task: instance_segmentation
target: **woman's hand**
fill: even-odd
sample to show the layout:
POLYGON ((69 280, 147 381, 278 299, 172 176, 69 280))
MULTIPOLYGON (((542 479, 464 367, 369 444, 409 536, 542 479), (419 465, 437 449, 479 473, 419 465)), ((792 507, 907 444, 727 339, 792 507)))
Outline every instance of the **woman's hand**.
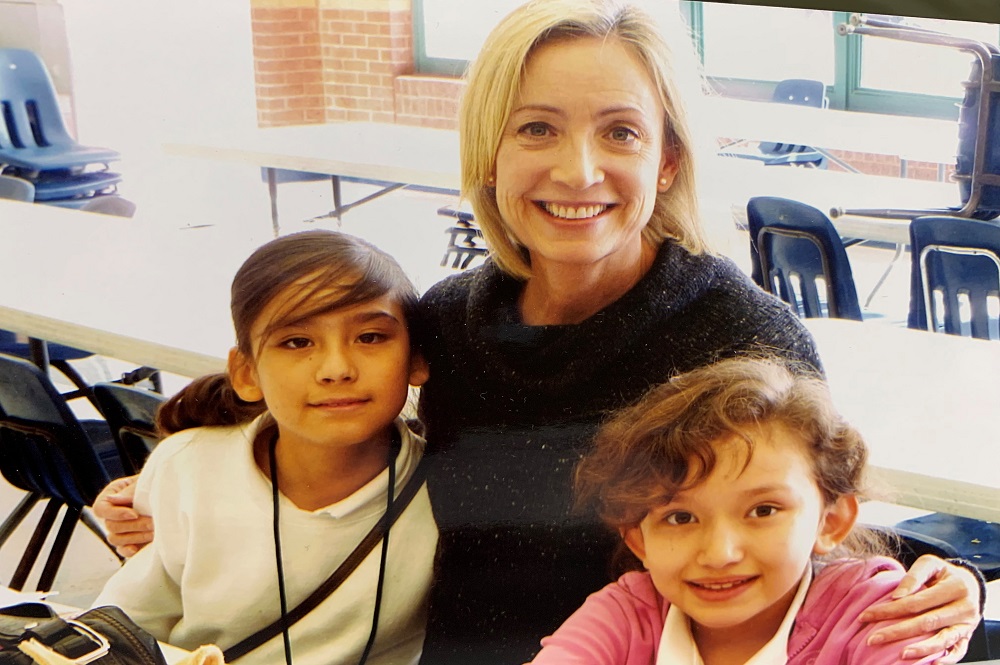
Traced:
POLYGON ((93 509, 94 515, 103 520, 109 541, 121 556, 128 558, 132 556, 153 539, 153 525, 151 517, 141 515, 132 508, 138 475, 118 479, 108 484, 100 493, 94 502, 93 509))
POLYGON ((869 644, 890 642, 937 631, 932 637, 906 646, 901 657, 907 661, 945 650, 944 655, 934 662, 938 665, 949 665, 959 662, 967 650, 970 636, 980 620, 980 583, 972 572, 931 555, 925 555, 918 558, 892 594, 892 601, 867 609, 860 617, 861 621, 870 622, 892 619, 900 620, 876 631, 869 638, 869 644))

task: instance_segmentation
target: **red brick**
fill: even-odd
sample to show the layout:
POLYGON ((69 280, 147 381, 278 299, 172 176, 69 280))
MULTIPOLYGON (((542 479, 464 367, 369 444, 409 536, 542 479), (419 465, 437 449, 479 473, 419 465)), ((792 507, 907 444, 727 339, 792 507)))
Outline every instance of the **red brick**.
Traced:
POLYGON ((371 114, 366 111, 351 110, 347 112, 347 117, 349 121, 362 122, 366 122, 371 120, 371 114))
POLYGON ((290 75, 282 72, 255 72, 255 83, 261 86, 272 86, 286 83, 287 79, 290 75))
POLYGON ((389 26, 384 24, 376 23, 362 23, 358 25, 358 33, 366 35, 389 35, 390 33, 389 26))
POLYGON ((285 32, 300 33, 314 32, 317 28, 315 21, 301 20, 288 20, 280 22, 280 29, 285 32))
POLYGON ((354 10, 344 9, 342 10, 334 10, 329 13, 334 14, 338 14, 341 19, 359 22, 366 20, 366 13, 362 10, 354 10))
POLYGON ((319 98, 308 96, 304 97, 292 98, 288 100, 288 108, 300 110, 306 109, 321 108, 322 102, 319 98))
POLYGON ((278 99, 270 98, 265 95, 259 96, 258 95, 257 104, 258 109, 270 111, 286 109, 286 101, 283 99, 278 99))
POLYGON ((253 44, 255 48, 278 47, 299 45, 303 43, 303 35, 299 34, 292 34, 282 33, 280 34, 255 34, 253 38, 253 44))
POLYGON ((305 121, 310 124, 318 124, 324 122, 326 113, 324 108, 316 108, 314 109, 307 109, 305 113, 305 121))
POLYGON ((313 58, 319 56, 320 50, 314 46, 298 45, 300 46, 285 47, 282 51, 282 56, 286 58, 293 59, 313 58))
POLYGON ((359 60, 345 60, 341 68, 342 71, 357 72, 367 72, 369 69, 369 63, 366 61, 358 59, 359 60))
POLYGON ((323 30, 330 33, 338 34, 357 33, 357 24, 354 22, 338 20, 324 22, 323 30))

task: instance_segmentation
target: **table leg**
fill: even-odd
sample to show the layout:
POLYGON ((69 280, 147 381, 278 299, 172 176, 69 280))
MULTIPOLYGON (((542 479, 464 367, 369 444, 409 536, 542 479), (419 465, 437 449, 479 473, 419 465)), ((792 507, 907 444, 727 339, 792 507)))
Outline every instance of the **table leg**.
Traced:
POLYGON ((47 344, 45 340, 34 338, 28 338, 31 361, 38 366, 44 372, 48 372, 50 362, 47 344))
POLYGON ((269 196, 271 209, 271 214, 274 236, 278 237, 280 233, 280 229, 277 204, 277 192, 276 169, 272 167, 264 167, 266 176, 269 196))
POLYGON ((339 175, 331 175, 331 179, 334 205, 334 215, 338 221, 338 226, 342 223, 342 203, 341 180, 339 175))
POLYGON ((869 308, 870 303, 889 275, 895 264, 901 256, 904 246, 903 244, 896 244, 895 253, 892 259, 871 291, 864 304, 865 309, 869 308))

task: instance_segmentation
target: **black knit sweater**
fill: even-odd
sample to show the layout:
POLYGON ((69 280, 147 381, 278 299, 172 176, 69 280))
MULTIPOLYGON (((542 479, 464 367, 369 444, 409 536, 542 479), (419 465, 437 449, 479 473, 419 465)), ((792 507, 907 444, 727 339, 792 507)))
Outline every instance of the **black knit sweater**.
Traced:
POLYGON ((592 517, 571 511, 571 473, 597 424, 608 412, 635 400, 651 386, 680 372, 740 353, 772 353, 821 368, 811 336, 784 304, 761 291, 727 259, 692 255, 672 241, 666 241, 648 273, 622 298, 578 325, 528 326, 521 324, 516 302, 524 284, 502 273, 491 263, 445 280, 431 288, 421 301, 421 340, 432 374, 422 391, 421 412, 428 434, 429 489, 435 516, 441 530, 439 560, 423 663, 523 663, 538 649, 538 640, 556 628, 586 597, 609 581, 608 563, 617 538, 603 530, 592 517))

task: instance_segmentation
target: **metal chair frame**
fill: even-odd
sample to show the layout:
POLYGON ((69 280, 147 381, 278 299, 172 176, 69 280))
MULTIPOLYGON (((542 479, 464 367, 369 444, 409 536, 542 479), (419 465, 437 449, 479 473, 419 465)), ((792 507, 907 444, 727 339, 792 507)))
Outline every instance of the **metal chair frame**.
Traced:
MULTIPOLYGON (((979 95, 975 112, 977 122, 972 153, 972 164, 968 174, 957 173, 954 178, 969 189, 968 199, 958 208, 916 210, 891 208, 871 209, 853 209, 833 208, 829 214, 835 218, 841 215, 853 215, 900 219, 912 219, 919 216, 946 215, 967 218, 989 219, 996 216, 996 211, 982 211, 981 204, 984 187, 1000 187, 1000 173, 991 173, 987 167, 987 151, 991 130, 992 115, 997 112, 991 103, 992 98, 1000 92, 1000 80, 997 80, 1000 48, 988 43, 912 26, 902 26, 854 13, 849 23, 838 25, 838 34, 845 36, 851 34, 875 36, 958 49, 973 54, 977 59, 979 75, 979 95)), ((970 81, 967 87, 978 85, 970 81)))
POLYGON ((77 522, 82 521, 113 551, 97 521, 85 509, 112 478, 101 458, 94 436, 99 432, 105 449, 111 445, 111 434, 104 421, 95 421, 89 429, 77 419, 45 374, 34 364, 17 357, 1 355, 6 388, 0 400, 0 446, 4 449, 0 461, 0 469, 8 482, 27 493, 0 526, 1 547, 39 501, 46 498, 47 504, 9 584, 15 590, 22 589, 37 560, 61 509, 65 506, 66 510, 37 584, 39 590, 50 590, 77 522))
MULTIPOLYGON (((931 244, 922 248, 919 257, 925 312, 926 326, 928 331, 937 332, 938 313, 934 303, 933 292, 930 282, 928 258, 934 251, 963 256, 982 257, 991 261, 996 268, 998 277, 996 287, 996 291, 1000 297, 1000 257, 988 250, 983 249, 941 244, 931 244)), ((959 314, 946 297, 944 301, 944 311, 941 318, 944 330, 948 332, 949 328, 957 334, 962 330, 959 314)), ((982 325, 973 317, 970 321, 970 330, 973 337, 984 338, 988 339, 989 330, 981 330, 982 325), (976 335, 977 331, 985 335, 976 335)))

